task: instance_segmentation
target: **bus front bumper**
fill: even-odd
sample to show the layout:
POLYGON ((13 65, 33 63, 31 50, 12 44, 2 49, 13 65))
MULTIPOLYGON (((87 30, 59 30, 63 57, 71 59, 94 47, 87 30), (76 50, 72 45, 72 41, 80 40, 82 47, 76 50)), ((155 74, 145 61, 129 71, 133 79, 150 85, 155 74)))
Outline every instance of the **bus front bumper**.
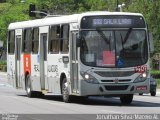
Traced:
POLYGON ((80 95, 81 96, 94 96, 101 95, 99 96, 107 95, 111 95, 115 96, 124 94, 128 94, 143 93, 149 93, 150 89, 149 82, 147 80, 143 82, 137 83, 126 83, 120 84, 116 83, 108 84, 95 84, 89 83, 83 80, 80 80, 80 90, 79 88, 80 92, 79 91, 80 95))

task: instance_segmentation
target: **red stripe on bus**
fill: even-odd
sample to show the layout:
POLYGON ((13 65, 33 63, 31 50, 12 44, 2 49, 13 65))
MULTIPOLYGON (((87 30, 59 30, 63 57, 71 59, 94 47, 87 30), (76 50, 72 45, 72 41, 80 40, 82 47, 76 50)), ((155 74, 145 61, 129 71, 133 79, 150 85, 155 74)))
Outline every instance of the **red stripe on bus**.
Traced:
POLYGON ((28 73, 31 74, 31 55, 29 54, 24 54, 24 75, 26 72, 30 72, 28 73))

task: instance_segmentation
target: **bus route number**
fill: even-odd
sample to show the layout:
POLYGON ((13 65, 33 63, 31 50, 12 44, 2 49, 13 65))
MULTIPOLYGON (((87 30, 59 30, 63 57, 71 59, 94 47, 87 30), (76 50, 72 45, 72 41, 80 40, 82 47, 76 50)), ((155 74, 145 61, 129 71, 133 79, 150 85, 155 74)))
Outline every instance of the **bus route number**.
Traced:
POLYGON ((48 72, 58 72, 58 65, 49 65, 48 68, 48 72))
POLYGON ((147 71, 147 66, 146 65, 144 66, 138 66, 134 68, 136 74, 137 73, 142 73, 146 71, 147 71))

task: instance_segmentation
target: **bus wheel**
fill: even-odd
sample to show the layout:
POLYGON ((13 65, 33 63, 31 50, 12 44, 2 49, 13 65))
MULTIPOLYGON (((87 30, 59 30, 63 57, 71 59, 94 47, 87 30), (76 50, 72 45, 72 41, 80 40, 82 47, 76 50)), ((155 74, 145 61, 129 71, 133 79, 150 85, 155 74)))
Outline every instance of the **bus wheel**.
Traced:
POLYGON ((66 78, 63 78, 62 87, 62 91, 63 101, 67 103, 71 102, 71 96, 69 94, 69 90, 66 78))
POLYGON ((125 105, 127 105, 131 104, 131 103, 133 99, 133 94, 125 94, 127 95, 122 95, 120 98, 121 103, 125 105))
POLYGON ((152 91, 151 94, 151 96, 156 96, 156 91, 152 91))
POLYGON ((34 92, 32 90, 31 83, 30 76, 29 73, 26 77, 26 90, 27 96, 31 98, 32 97, 34 97, 34 92))

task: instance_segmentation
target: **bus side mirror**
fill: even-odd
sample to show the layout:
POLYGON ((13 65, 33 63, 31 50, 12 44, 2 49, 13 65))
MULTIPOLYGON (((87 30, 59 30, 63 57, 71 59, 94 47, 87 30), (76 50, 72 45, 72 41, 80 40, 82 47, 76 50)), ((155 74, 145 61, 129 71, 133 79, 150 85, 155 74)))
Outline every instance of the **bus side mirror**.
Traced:
POLYGON ((81 43, 80 44, 81 38, 79 34, 76 34, 76 47, 80 47, 81 43))
POLYGON ((154 52, 154 48, 153 37, 152 33, 149 32, 148 37, 149 35, 149 49, 151 54, 155 53, 154 52))
POLYGON ((29 7, 29 16, 31 17, 35 17, 37 15, 34 13, 35 9, 35 4, 30 4, 29 7))

